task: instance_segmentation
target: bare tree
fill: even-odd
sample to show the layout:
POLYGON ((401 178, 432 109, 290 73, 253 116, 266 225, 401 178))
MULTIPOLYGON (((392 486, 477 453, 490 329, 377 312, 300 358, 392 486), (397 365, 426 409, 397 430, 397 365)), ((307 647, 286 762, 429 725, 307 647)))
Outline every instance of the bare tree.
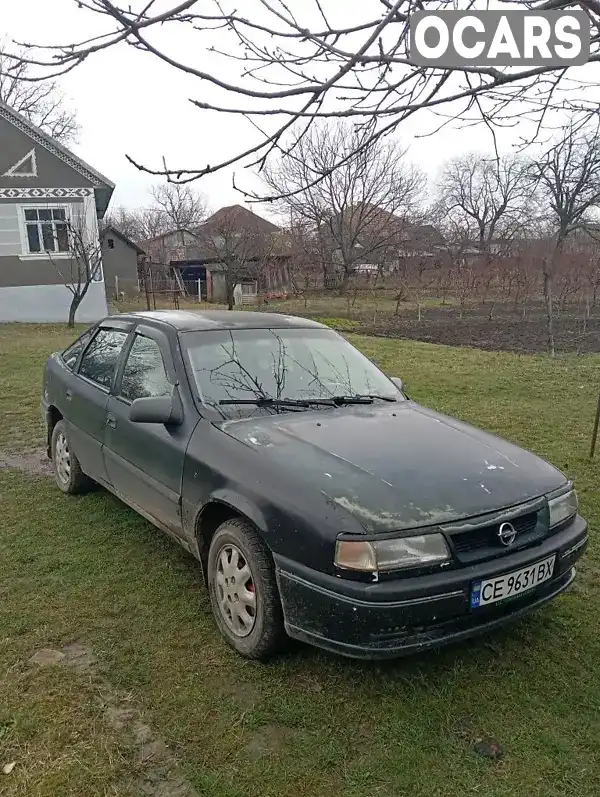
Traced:
POLYGON ((234 290, 243 278, 253 277, 258 278, 260 268, 272 250, 272 237, 258 229, 238 212, 238 205, 216 213, 208 222, 197 229, 196 234, 203 249, 222 264, 224 277, 227 303, 230 310, 234 308, 234 290))
POLYGON ((120 206, 111 210, 103 219, 103 226, 111 226, 118 230, 135 242, 146 241, 168 232, 170 228, 162 212, 153 206, 130 209, 120 206))
POLYGON ((554 356, 554 315, 553 284, 557 268, 562 256, 567 239, 573 233, 594 223, 593 212, 600 204, 600 134, 597 123, 594 127, 581 130, 572 125, 568 127, 559 141, 554 144, 531 166, 532 182, 539 190, 549 210, 548 222, 552 229, 551 245, 547 254, 542 261, 543 289, 547 320, 548 348, 550 356, 554 356))
POLYGON ((56 80, 51 79, 41 82, 31 81, 32 65, 26 60, 28 51, 24 49, 18 50, 14 58, 8 55, 6 42, 0 41, 0 101, 12 107, 59 142, 68 143, 76 139, 79 131, 75 112, 68 107, 65 97, 56 80))
POLYGON ((186 229, 192 230, 203 222, 207 215, 207 202, 204 196, 195 192, 189 185, 162 183, 150 187, 152 203, 144 208, 128 209, 122 206, 113 209, 105 218, 105 226, 111 225, 133 240, 139 242, 155 238, 166 233, 186 229))
POLYGON ((67 234, 70 257, 64 260, 53 259, 50 253, 48 253, 62 281, 72 295, 68 317, 68 327, 74 327, 77 310, 83 301, 92 283, 101 279, 102 273, 102 254, 100 241, 98 236, 91 233, 86 229, 84 217, 76 216, 73 220, 64 222, 64 232, 57 227, 56 235, 67 234))
POLYGON ((206 197, 196 193, 190 186, 176 183, 162 183, 151 187, 150 192, 153 198, 153 207, 160 218, 160 223, 165 225, 167 229, 178 230, 186 228, 191 229, 202 224, 208 213, 206 197))
MULTIPOLYGON (((175 73, 197 78, 199 98, 193 101, 197 107, 248 119, 256 135, 233 150, 222 162, 153 167, 136 164, 150 173, 166 175, 177 181, 192 180, 243 160, 263 166, 270 154, 279 147, 295 122, 299 122, 296 138, 300 140, 316 118, 349 117, 369 127, 369 139, 356 142, 360 147, 395 130, 403 121, 425 108, 439 114, 430 131, 460 119, 467 124, 483 119, 489 124, 528 117, 542 124, 549 108, 569 107, 582 113, 596 114, 597 104, 577 75, 567 68, 468 66, 453 68, 419 66, 410 57, 408 28, 412 13, 423 8, 422 0, 366 0, 352 6, 352 15, 336 0, 308 0, 291 5, 285 0, 247 0, 240 12, 231 0, 172 0, 159 4, 152 0, 71 0, 88 15, 89 26, 81 39, 42 50, 29 58, 45 75, 56 76, 72 69, 96 53, 125 42, 167 64, 175 73), (164 29, 186 27, 196 44, 185 53, 176 50, 164 29), (238 75, 228 80, 223 75, 232 72, 231 61, 238 64, 238 75), (220 31, 216 47, 214 30, 220 31), (204 89, 208 84, 210 101, 204 89)), ((528 0, 523 5, 532 10, 583 9, 591 25, 591 62, 600 60, 600 3, 596 0, 528 0)), ((457 10, 474 8, 474 0, 457 0, 451 6, 457 10)), ((427 10, 447 9, 449 0, 427 2, 427 10)), ((347 153, 341 153, 332 168, 343 165, 347 153)))
POLYGON ((103 227, 111 226, 119 231, 132 240, 138 242, 152 236, 146 234, 147 230, 142 218, 141 210, 130 210, 122 205, 111 209, 104 217, 103 222, 103 227))
POLYGON ((480 252, 489 254, 492 241, 496 238, 511 239, 522 232, 531 218, 532 206, 535 202, 527 162, 514 156, 508 156, 498 159, 491 156, 486 158, 476 153, 470 153, 449 161, 442 170, 438 186, 438 201, 443 212, 455 225, 465 231, 480 252))
POLYGON ((367 262, 381 265, 397 261, 398 253, 404 242, 409 218, 415 209, 425 179, 403 159, 405 154, 395 143, 375 141, 363 146, 370 132, 353 127, 346 123, 339 122, 314 127, 298 144, 293 153, 283 158, 274 166, 265 168, 264 177, 273 193, 280 197, 279 205, 296 219, 310 223, 331 268, 339 265, 343 273, 342 288, 343 293, 357 264, 367 262), (342 167, 333 169, 341 154, 346 156, 342 167))
POLYGON ((295 296, 303 298, 305 307, 307 307, 310 293, 315 291, 323 285, 323 267, 324 257, 319 246, 319 240, 312 225, 305 220, 297 219, 291 214, 289 218, 287 227, 282 234, 288 242, 287 251, 289 256, 287 267, 292 291, 295 296))

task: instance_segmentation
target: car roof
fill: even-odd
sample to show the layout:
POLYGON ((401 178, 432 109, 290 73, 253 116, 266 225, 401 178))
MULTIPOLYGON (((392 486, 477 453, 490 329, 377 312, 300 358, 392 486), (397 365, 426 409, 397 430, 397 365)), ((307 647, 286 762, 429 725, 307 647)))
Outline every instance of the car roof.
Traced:
MULTIPOLYGON (((165 325, 173 327, 179 331, 195 331, 224 329, 313 328, 329 328, 324 325, 308 319, 284 314, 247 311, 212 310, 200 311, 176 310, 155 310, 118 314, 116 318, 120 321, 150 322, 158 326, 165 325)), ((115 320, 114 316, 110 316, 104 321, 115 320)))

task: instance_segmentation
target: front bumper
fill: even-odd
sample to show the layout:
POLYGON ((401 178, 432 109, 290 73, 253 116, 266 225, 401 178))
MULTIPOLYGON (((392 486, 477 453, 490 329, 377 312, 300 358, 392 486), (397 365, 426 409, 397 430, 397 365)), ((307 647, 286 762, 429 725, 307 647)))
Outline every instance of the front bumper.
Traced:
POLYGON ((566 528, 550 536, 536 546, 477 565, 449 570, 425 576, 406 577, 377 583, 357 582, 318 572, 281 557, 275 556, 276 570, 287 633, 292 637, 350 657, 368 659, 392 658, 465 639, 497 627, 530 611, 557 596, 571 584, 575 576, 574 565, 588 545, 587 523, 578 515, 566 528), (553 578, 514 599, 471 610, 469 604, 470 586, 472 582, 526 567, 555 553, 557 558, 553 578))

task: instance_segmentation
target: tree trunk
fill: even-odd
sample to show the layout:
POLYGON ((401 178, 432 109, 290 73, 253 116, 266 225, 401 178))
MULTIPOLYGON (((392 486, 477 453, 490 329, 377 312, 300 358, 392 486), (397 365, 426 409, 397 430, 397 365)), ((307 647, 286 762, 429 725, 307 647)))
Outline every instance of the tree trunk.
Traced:
POLYGON ((68 328, 73 328, 75 324, 75 318, 76 312, 81 300, 78 294, 74 294, 69 308, 68 323, 68 328))
POLYGON ((350 276, 349 272, 346 266, 344 266, 344 271, 341 283, 339 289, 339 295, 343 297, 346 293, 348 287, 350 276))
POLYGON ((552 282, 551 275, 545 270, 543 277, 543 286, 544 298, 546 309, 547 325, 548 347, 548 352, 551 358, 555 356, 554 325, 552 293, 552 282))
POLYGON ((231 265, 227 263, 227 270, 225 275, 226 295, 228 310, 234 310, 234 293, 235 281, 233 277, 231 265))

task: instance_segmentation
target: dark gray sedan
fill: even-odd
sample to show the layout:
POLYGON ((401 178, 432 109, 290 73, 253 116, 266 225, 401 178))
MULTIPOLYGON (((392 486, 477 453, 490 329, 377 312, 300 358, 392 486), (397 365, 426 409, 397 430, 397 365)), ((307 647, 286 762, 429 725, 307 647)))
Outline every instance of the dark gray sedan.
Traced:
POLYGON ((245 657, 265 658, 277 651, 287 635, 352 657, 375 658, 401 655, 485 632, 554 598, 571 584, 588 538, 573 485, 549 463, 494 436, 415 404, 403 393, 401 381, 385 375, 346 340, 327 327, 300 318, 264 313, 165 311, 111 316, 88 330, 65 351, 50 356, 44 375, 43 410, 57 483, 64 493, 78 493, 96 483, 104 486, 191 552, 201 563, 217 625, 228 642, 245 657))

